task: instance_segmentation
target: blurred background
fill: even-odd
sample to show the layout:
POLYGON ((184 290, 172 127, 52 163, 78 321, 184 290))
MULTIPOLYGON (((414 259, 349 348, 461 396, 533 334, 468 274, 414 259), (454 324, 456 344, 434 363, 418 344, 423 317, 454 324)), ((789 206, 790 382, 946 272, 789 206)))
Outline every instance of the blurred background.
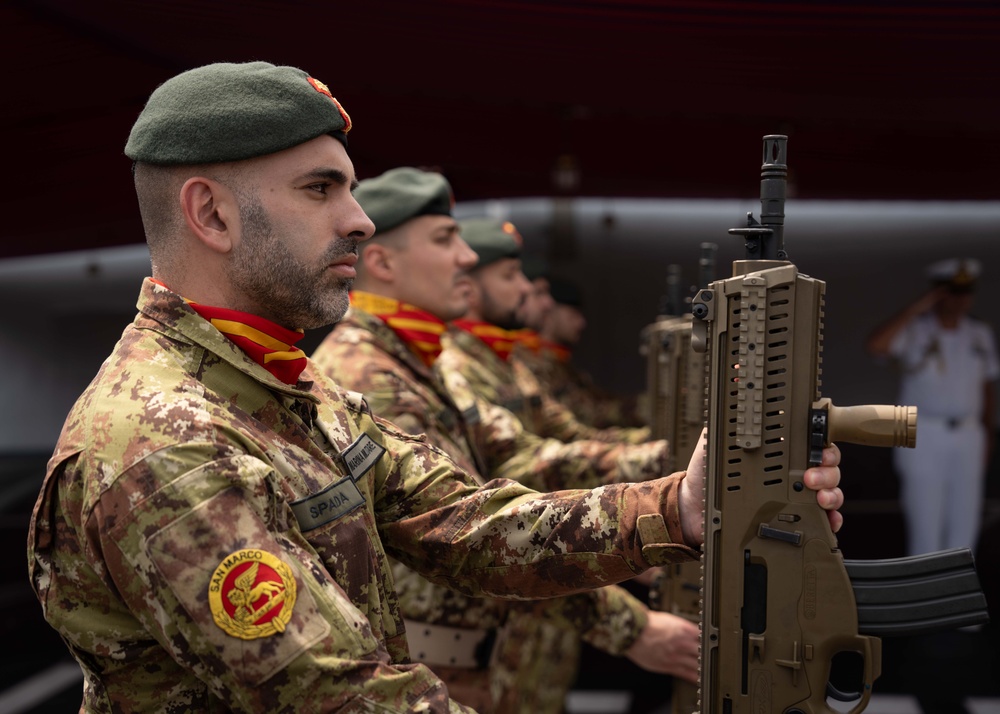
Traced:
MULTIPOLYGON (((995 2, 899 1, 829 3, 694 1, 408 0, 343 3, 200 0, 125 1, 9 0, 0 4, 0 56, 5 67, 0 125, 7 178, 0 196, 0 350, 6 366, 0 380, 0 519, 5 574, 0 582, 0 634, 9 645, 0 681, 0 712, 76 711, 80 676, 58 638, 44 623, 26 580, 25 527, 62 419, 133 314, 140 279, 150 272, 123 143, 148 94, 179 71, 215 61, 262 60, 301 67, 328 85, 353 118, 350 152, 360 179, 403 165, 440 169, 453 185, 459 217, 486 215, 512 220, 524 235, 527 255, 545 259, 556 273, 578 282, 589 326, 573 358, 607 389, 638 394, 646 385, 638 332, 657 316, 669 264, 680 264, 687 284, 695 285, 700 243, 716 242, 719 277, 728 277, 743 245, 726 231, 758 213, 762 135, 788 135, 787 252, 801 271, 828 282, 823 393, 839 405, 894 402, 898 375, 863 351, 866 333, 926 288, 925 266, 943 258, 974 257, 984 262, 974 313, 996 328, 1000 322, 1000 102, 1000 7, 995 2)), ((1000 712, 1000 637, 992 624, 972 632, 883 642, 883 670, 870 711, 940 711, 1000 712), (951 695, 933 706, 925 691, 935 686, 951 695)), ((846 446, 842 466, 848 500, 840 543, 851 559, 901 556, 905 545, 896 478, 888 450, 846 446)), ((992 612, 1000 608, 1000 465, 992 464, 976 563, 992 612)), ((616 687, 603 669, 583 677, 570 710, 624 712, 616 687)))

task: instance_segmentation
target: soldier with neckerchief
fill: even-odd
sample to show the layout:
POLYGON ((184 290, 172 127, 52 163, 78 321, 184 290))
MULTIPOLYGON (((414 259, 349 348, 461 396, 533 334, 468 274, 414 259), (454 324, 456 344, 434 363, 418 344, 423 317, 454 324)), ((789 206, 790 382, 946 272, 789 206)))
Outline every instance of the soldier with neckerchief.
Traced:
MULTIPOLYGON (((361 395, 346 391, 313 369, 297 344, 304 330, 337 322, 345 312, 359 246, 375 229, 351 194, 356 175, 346 147, 350 118, 327 85, 297 68, 254 62, 213 64, 180 73, 152 92, 126 143, 153 269, 139 290, 138 313, 67 417, 36 501, 28 536, 29 577, 47 620, 57 630, 84 673, 82 712, 147 711, 386 711, 469 712, 449 697, 446 685, 423 665, 412 663, 387 557, 392 556, 436 581, 473 596, 540 597, 570 594, 628 579, 654 565, 690 556, 699 545, 704 467, 695 460, 685 474, 595 490, 538 493, 505 479, 483 486, 439 450, 373 415, 361 395)), ((829 466, 811 472, 818 498, 834 509, 840 505, 838 453, 831 449, 829 466)))
POLYGON ((592 377, 574 364, 573 351, 587 325, 580 289, 572 281, 549 274, 532 276, 525 272, 533 287, 522 311, 522 318, 527 327, 517 333, 526 337, 516 341, 510 360, 528 370, 556 401, 564 405, 583 424, 599 429, 613 427, 641 429, 630 433, 629 440, 636 444, 649 437, 649 430, 642 425, 636 409, 635 400, 618 396, 600 388, 592 377), (534 303, 546 304, 545 309, 528 309, 534 303))
POLYGON ((521 268, 523 240, 518 230, 511 222, 485 218, 476 218, 460 221, 462 235, 480 258, 466 278, 471 290, 468 313, 452 322, 442 340, 444 347, 436 367, 447 378, 448 373, 459 373, 483 400, 509 408, 534 434, 567 442, 583 439, 622 443, 643 443, 649 439, 649 430, 614 428, 597 429, 581 423, 570 410, 554 399, 529 369, 510 357, 524 327, 520 314, 531 287, 521 268))
MULTIPOLYGON (((507 409, 481 401, 455 374, 447 387, 433 369, 446 321, 465 313, 467 288, 461 282, 478 258, 461 237, 452 214, 451 188, 442 174, 402 166, 361 182, 354 195, 376 226, 376 237, 363 246, 349 312, 311 355, 314 364, 341 385, 364 394, 373 411, 412 433, 420 433, 484 482, 502 475, 539 490, 594 487, 603 483, 654 478, 663 473, 667 443, 660 441, 636 447, 583 440, 568 444, 531 435, 507 409)), ((402 615, 407 619, 412 658, 425 663, 448 683, 451 696, 484 712, 559 713, 576 674, 580 638, 611 655, 625 655, 651 669, 694 678, 697 671, 698 631, 692 624, 663 612, 651 614, 641 602, 616 585, 567 598, 517 604, 497 600, 470 599, 434 585, 397 562, 393 568, 402 615), (455 662, 448 658, 446 646, 455 636, 496 644, 478 660, 455 662)))

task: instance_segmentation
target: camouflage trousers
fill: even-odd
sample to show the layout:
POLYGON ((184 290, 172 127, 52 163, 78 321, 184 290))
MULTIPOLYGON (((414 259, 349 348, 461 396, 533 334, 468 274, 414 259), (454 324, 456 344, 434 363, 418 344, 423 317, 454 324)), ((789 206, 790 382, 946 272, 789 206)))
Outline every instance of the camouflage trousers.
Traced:
POLYGON ((495 645, 489 672, 493 714, 561 714, 564 710, 565 699, 575 680, 581 653, 580 633, 566 625, 559 625, 536 615, 514 611, 508 617, 505 625, 500 631, 495 645))
POLYGON ((435 665, 430 668, 447 686, 450 698, 473 709, 479 714, 496 714, 490 690, 489 669, 474 669, 435 665))

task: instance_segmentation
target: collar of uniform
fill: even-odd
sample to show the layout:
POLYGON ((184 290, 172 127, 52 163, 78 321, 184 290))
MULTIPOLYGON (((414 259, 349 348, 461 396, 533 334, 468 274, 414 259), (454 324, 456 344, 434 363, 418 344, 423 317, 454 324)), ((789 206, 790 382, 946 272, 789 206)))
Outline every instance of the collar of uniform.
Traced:
POLYGON ((490 365, 490 369, 505 371, 511 369, 511 363, 504 360, 480 338, 467 331, 449 323, 448 328, 443 338, 443 343, 445 350, 451 349, 469 356, 473 361, 490 365))
POLYGON ((464 412, 456 403, 453 394, 438 371, 426 365, 424 361, 410 349, 394 330, 389 327, 378 317, 352 306, 348 311, 341 324, 366 333, 371 343, 378 349, 398 359, 405 367, 409 369, 432 390, 443 403, 453 407, 456 412, 464 412))
POLYGON ((180 295, 147 277, 142 284, 137 307, 140 313, 190 342, 198 345, 259 382, 266 384, 270 389, 319 403, 319 398, 311 392, 314 384, 311 374, 311 365, 307 366, 296 385, 288 385, 277 378, 256 362, 190 307, 180 295))
POLYGON ((394 356, 419 375, 428 379, 436 379, 435 373, 413 350, 409 348, 399 335, 381 319, 373 314, 361 309, 356 306, 351 306, 342 322, 363 330, 371 335, 371 339, 378 348, 394 356))
POLYGON ((559 343, 548 340, 543 338, 539 338, 539 344, 538 351, 544 356, 554 359, 559 362, 565 363, 570 361, 572 357, 572 350, 568 347, 559 343))
POLYGON ((469 334, 488 347, 491 352, 499 359, 505 363, 509 362, 510 355, 517 341, 510 331, 496 325, 483 321, 460 319, 452 322, 450 326, 469 334))

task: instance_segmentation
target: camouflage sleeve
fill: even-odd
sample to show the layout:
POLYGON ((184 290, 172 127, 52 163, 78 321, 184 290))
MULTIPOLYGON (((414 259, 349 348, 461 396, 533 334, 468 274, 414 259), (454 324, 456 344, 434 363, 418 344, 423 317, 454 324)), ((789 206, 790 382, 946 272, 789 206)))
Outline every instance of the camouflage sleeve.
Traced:
MULTIPOLYGON (((667 468, 668 446, 666 441, 649 442, 639 445, 613 444, 595 441, 580 441, 569 443, 539 437, 527 430, 517 416, 504 407, 470 396, 474 400, 479 419, 475 427, 476 444, 485 457, 489 474, 496 478, 508 478, 519 482, 534 490, 549 491, 564 489, 592 488, 604 484, 642 481, 664 476, 667 468)), ((464 404, 456 397, 456 403, 464 404)))
POLYGON ((648 621, 646 606, 621 586, 609 586, 565 598, 537 601, 536 610, 547 619, 565 623, 580 633, 582 639, 602 651, 615 656, 621 656, 638 638, 648 621))
POLYGON ((647 440, 652 435, 648 427, 633 428, 621 427, 610 427, 599 429, 588 426, 577 419, 567 407, 544 393, 540 400, 540 405, 536 407, 535 421, 540 435, 568 442, 579 440, 592 440, 617 443, 639 444, 647 440))
POLYGON ((695 551, 683 544, 676 496, 683 473, 643 483, 604 486, 590 491, 536 492, 509 480, 494 480, 479 489, 468 476, 458 485, 449 458, 419 438, 398 434, 391 458, 379 461, 378 528, 390 554, 433 581, 469 594, 519 599, 532 599, 564 595, 622 581, 656 564, 694 558, 695 551))
POLYGON ((638 395, 597 395, 591 411, 594 416, 593 425, 599 428, 611 426, 618 426, 640 430, 647 425, 641 415, 638 400, 638 395))
MULTIPOLYGON (((522 361, 514 360, 511 364, 511 375, 520 392, 530 405, 530 416, 524 419, 530 423, 533 432, 545 438, 551 438, 566 442, 578 440, 593 440, 611 443, 623 443, 622 435, 613 430, 600 430, 586 425, 579 421, 569 409, 555 399, 534 373, 522 361)), ((495 404, 498 400, 491 399, 495 404)))
POLYGON ((352 603, 296 527, 272 466, 235 448, 214 444, 190 442, 146 456, 106 490, 85 525, 93 548, 101 550, 111 582, 148 633, 182 667, 194 673, 230 710, 245 712, 301 710, 306 701, 314 711, 373 710, 469 711, 448 700, 446 688, 422 666, 393 665, 366 618, 352 603), (271 620, 247 606, 264 598, 277 613, 271 620), (154 492, 139 500, 128 484, 158 483, 154 492))
POLYGON ((648 623, 647 606, 632 595, 624 588, 613 586, 594 591, 597 612, 601 613, 592 628, 582 632, 583 639, 595 647, 611 655, 622 656, 635 642, 648 623))
POLYGON ((430 425, 426 402, 405 385, 399 377, 392 372, 381 370, 374 370, 367 373, 363 393, 371 411, 376 415, 385 417, 401 430, 411 434, 418 434, 427 432, 430 425))

